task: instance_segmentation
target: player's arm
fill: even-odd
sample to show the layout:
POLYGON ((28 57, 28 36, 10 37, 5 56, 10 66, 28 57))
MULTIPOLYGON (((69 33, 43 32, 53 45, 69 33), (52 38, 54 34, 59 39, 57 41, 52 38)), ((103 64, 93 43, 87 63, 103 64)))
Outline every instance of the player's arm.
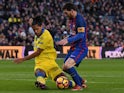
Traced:
POLYGON ((65 45, 65 44, 74 42, 84 37, 85 33, 85 31, 86 27, 85 29, 86 25, 84 19, 82 17, 78 17, 78 19, 77 24, 78 22, 77 27, 78 27, 77 30, 78 32, 75 36, 71 37, 65 38, 58 42, 55 43, 58 45, 65 45))
POLYGON ((84 37, 84 33, 78 33, 78 34, 72 37, 65 38, 57 42, 56 41, 56 45, 66 45, 67 43, 71 43, 76 41, 84 37))
POLYGON ((75 36, 62 39, 62 40, 55 43, 58 45, 66 45, 67 43, 71 43, 76 41, 82 38, 83 38, 85 33, 83 32, 85 32, 84 29, 86 28, 82 27, 79 27, 78 30, 78 34, 75 35, 75 36))
POLYGON ((39 48, 38 47, 37 51, 36 51, 30 55, 26 56, 23 58, 18 58, 14 60, 14 63, 20 63, 27 60, 34 58, 37 56, 41 55, 39 54, 44 50, 39 48))
POLYGON ((24 60, 25 61, 36 57, 37 55, 38 57, 43 50, 39 48, 38 47, 37 51, 36 51, 30 55, 26 56, 23 58, 24 60))
POLYGON ((71 43, 76 41, 84 37, 85 33, 86 25, 85 21, 82 16, 79 16, 77 20, 77 32, 78 32, 75 36, 71 37, 70 37, 67 39, 69 44, 70 43, 71 43))
POLYGON ((74 42, 84 37, 85 27, 78 27, 78 32, 75 36, 67 38, 69 44, 70 43, 74 42))

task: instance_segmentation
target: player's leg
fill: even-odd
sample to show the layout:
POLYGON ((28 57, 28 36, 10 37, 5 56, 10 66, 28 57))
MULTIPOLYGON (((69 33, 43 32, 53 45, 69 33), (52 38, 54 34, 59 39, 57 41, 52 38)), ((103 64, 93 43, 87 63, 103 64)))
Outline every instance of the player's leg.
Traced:
MULTIPOLYGON (((68 51, 68 54, 66 56, 64 61, 64 64, 70 56, 73 51, 71 50, 68 51)), ((71 86, 71 83, 72 85, 75 85, 75 82, 74 81, 70 82, 70 88, 74 87, 74 86, 71 86)), ((63 65, 64 66, 64 65, 63 65)), ((64 71, 64 70, 63 70, 64 71)), ((66 71, 65 71, 66 72, 66 71)), ((71 81, 71 80, 70 80, 71 81)))
POLYGON ((82 90, 82 85, 79 74, 77 72, 74 67, 76 63, 75 62, 72 58, 68 58, 68 59, 63 66, 63 70, 69 74, 70 74, 73 79, 74 80, 76 84, 76 89, 77 87, 78 85, 78 90, 82 90))
POLYGON ((80 77, 78 73, 75 69, 74 66, 78 66, 83 58, 86 56, 87 52, 87 50, 76 50, 78 51, 74 51, 70 56, 70 58, 68 58, 63 66, 63 70, 71 75, 77 86, 76 85, 76 89, 73 90, 81 90, 82 88, 82 81, 83 81, 81 77, 80 77))
POLYGON ((36 69, 35 71, 35 75, 37 79, 35 83, 35 86, 41 88, 42 89, 46 89, 47 88, 45 84, 46 84, 45 78, 46 76, 45 70, 44 72, 42 69, 36 69))
MULTIPOLYGON (((85 88, 87 88, 86 82, 88 81, 86 80, 82 77, 79 77, 80 81, 82 81, 81 84, 82 82, 82 87, 85 88)), ((77 67, 79 65, 78 63, 77 67)), ((80 63, 80 62, 79 61, 79 63, 80 63)))
MULTIPOLYGON (((72 75, 71 73, 73 73, 73 70, 75 74, 76 72, 77 71, 73 68, 70 67, 72 67, 76 64, 73 60, 72 58, 72 61, 74 62, 72 62, 68 60, 72 53, 71 49, 66 56, 64 62, 63 66, 63 70, 69 74, 72 75), (70 63, 67 64, 67 59, 70 63), (70 68, 72 69, 67 69, 70 68), (68 65, 69 65, 69 66, 68 67, 68 65)), ((74 81, 76 80, 77 82, 77 78, 72 77, 74 81)), ((78 81, 79 83, 79 80, 78 81)), ((80 85, 81 85, 81 84, 80 83, 80 85)))
MULTIPOLYGON (((55 61, 51 61, 52 65, 51 64, 51 69, 47 72, 49 72, 49 76, 53 79, 52 80, 56 82, 56 81, 59 77, 63 76, 67 78, 63 71, 62 70, 55 61)), ((71 88, 75 86, 75 82, 70 80, 69 81, 69 87, 71 88)))

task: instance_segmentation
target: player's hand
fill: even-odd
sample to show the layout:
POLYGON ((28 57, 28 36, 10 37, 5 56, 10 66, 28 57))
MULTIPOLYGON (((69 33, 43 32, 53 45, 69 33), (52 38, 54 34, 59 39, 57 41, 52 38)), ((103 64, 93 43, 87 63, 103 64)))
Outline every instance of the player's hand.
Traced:
POLYGON ((23 62, 24 60, 24 58, 16 58, 18 59, 14 59, 14 63, 18 64, 23 62))
POLYGON ((68 41, 67 39, 62 39, 62 40, 55 43, 58 45, 65 45, 69 42, 68 41))

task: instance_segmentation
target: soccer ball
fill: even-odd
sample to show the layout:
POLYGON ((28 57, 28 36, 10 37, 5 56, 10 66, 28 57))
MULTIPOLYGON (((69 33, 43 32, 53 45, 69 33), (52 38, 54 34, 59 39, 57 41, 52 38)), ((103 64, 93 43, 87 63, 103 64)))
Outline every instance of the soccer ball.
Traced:
POLYGON ((59 89, 65 89, 69 87, 69 80, 66 78, 68 77, 62 76, 58 78, 57 77, 56 84, 59 89))

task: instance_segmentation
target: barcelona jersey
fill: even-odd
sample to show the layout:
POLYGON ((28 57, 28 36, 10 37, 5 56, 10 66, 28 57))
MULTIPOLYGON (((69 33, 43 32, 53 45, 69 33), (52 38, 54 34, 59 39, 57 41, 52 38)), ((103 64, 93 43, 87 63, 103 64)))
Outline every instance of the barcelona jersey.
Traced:
POLYGON ((70 35, 69 39, 68 37, 68 42, 71 43, 71 49, 80 48, 87 48, 86 41, 86 23, 84 19, 81 14, 78 13, 76 17, 77 18, 73 18, 69 20, 70 35))
POLYGON ((69 52, 68 50, 68 54, 67 54, 64 62, 66 62, 67 59, 70 58, 74 59, 75 63, 76 61, 76 66, 78 66, 82 60, 86 57, 88 52, 88 48, 86 44, 86 23, 84 19, 81 14, 78 14, 77 12, 76 18, 74 18, 70 19, 69 24, 70 32, 70 36, 68 38, 68 43, 70 43, 70 47, 71 45, 69 52))

